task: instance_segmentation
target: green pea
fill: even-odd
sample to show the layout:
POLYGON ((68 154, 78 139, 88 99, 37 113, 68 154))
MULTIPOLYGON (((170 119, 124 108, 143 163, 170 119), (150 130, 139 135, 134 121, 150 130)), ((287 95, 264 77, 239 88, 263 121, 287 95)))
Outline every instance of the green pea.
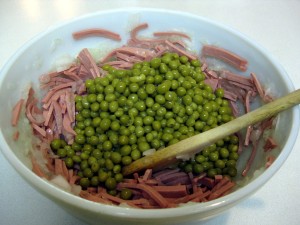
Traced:
POLYGON ((186 93, 186 89, 183 87, 178 87, 176 91, 177 95, 180 97, 184 96, 186 93))
POLYGON ((132 160, 136 160, 140 158, 141 156, 141 152, 139 150, 135 149, 136 150, 132 150, 131 155, 132 160))
POLYGON ((225 162, 223 160, 217 159, 219 160, 215 161, 215 166, 218 168, 223 169, 225 166, 225 162))
POLYGON ((51 147, 53 150, 57 150, 62 147, 62 143, 60 139, 55 139, 54 140, 53 139, 51 143, 51 147))
POLYGON ((122 135, 120 137, 119 135, 119 140, 118 141, 120 145, 127 145, 129 143, 129 139, 128 136, 122 135))
POLYGON ((227 174, 232 177, 235 177, 237 174, 237 169, 234 167, 229 167, 227 171, 227 174))
POLYGON ((57 151, 57 155, 62 158, 65 157, 66 157, 67 153, 66 149, 62 148, 59 148, 57 151))
POLYGON ((103 150, 106 151, 110 151, 112 148, 112 142, 109 140, 107 140, 103 142, 102 147, 103 145, 103 150))
POLYGON ((93 176, 90 181, 90 185, 94 187, 97 187, 99 184, 99 180, 97 176, 93 176))
POLYGON ((117 184, 116 180, 113 178, 110 177, 106 179, 105 183, 105 187, 109 190, 114 190, 116 188, 117 184))
POLYGON ((84 144, 86 140, 85 141, 85 136, 80 134, 79 134, 75 136, 75 142, 78 144, 84 144))
POLYGON ((150 62, 150 66, 155 69, 158 68, 159 68, 159 67, 161 63, 161 59, 159 58, 153 58, 150 62))
POLYGON ((129 165, 132 161, 132 158, 129 156, 123 156, 122 159, 122 164, 125 166, 129 165))
POLYGON ((74 162, 72 158, 66 158, 65 161, 65 163, 68 168, 72 168, 74 164, 74 162))
POLYGON ((120 129, 120 125, 119 121, 112 121, 110 125, 111 130, 116 131, 118 131, 120 129))
POLYGON ((77 155, 73 155, 75 156, 72 156, 72 160, 76 163, 80 163, 81 161, 81 157, 77 155))
POLYGON ((93 173, 91 169, 89 168, 85 168, 83 171, 83 175, 88 178, 91 178, 93 175, 93 173))
POLYGON ((139 87, 138 83, 130 83, 129 86, 129 90, 132 92, 137 92, 138 91, 140 87, 139 87))
POLYGON ((105 131, 109 129, 111 124, 111 123, 110 119, 106 118, 104 118, 100 123, 100 128, 105 131))
POLYGON ((179 59, 181 63, 186 64, 188 62, 188 58, 187 57, 183 55, 184 56, 180 56, 179 59))
POLYGON ((164 96, 160 94, 159 94, 155 96, 155 100, 158 104, 163 105, 166 101, 164 96))
POLYGON ((229 154, 229 151, 225 148, 221 148, 219 151, 221 157, 224 158, 228 158, 229 154))
POLYGON ((188 173, 193 171, 193 167, 192 164, 186 164, 184 168, 184 170, 187 174, 188 173))
POLYGON ((198 174, 202 173, 203 171, 204 173, 204 169, 202 165, 201 164, 197 164, 197 163, 193 165, 193 170, 192 168, 193 173, 198 174))
POLYGON ((216 96, 220 98, 223 98, 224 96, 224 90, 221 88, 217 88, 215 91, 216 96))
MULTIPOLYGON (((113 167, 113 171, 116 174, 121 172, 121 166, 118 163, 117 165, 114 165, 114 167, 113 167)), ((121 159, 121 158, 120 158, 121 159)), ((121 160, 120 160, 121 161, 121 160)), ((118 180, 117 180, 118 181, 118 180)))
POLYGON ((93 127, 91 126, 89 126, 85 128, 85 135, 88 137, 90 137, 94 135, 95 133, 95 131, 93 127))
POLYGON ((211 178, 213 178, 218 174, 216 169, 214 168, 210 168, 209 170, 208 168, 207 175, 211 178))
POLYGON ((141 111, 145 111, 146 109, 146 105, 144 101, 140 101, 136 102, 135 106, 137 110, 141 112, 141 111))
POLYGON ((138 143, 138 149, 142 152, 143 152, 150 149, 150 145, 146 142, 145 141, 138 143))
POLYGON ((82 177, 84 178, 81 178, 79 182, 80 186, 84 189, 88 188, 90 186, 90 182, 88 178, 82 177))
POLYGON ((92 152, 92 156, 96 158, 97 159, 103 158, 102 157, 102 152, 98 149, 94 149, 92 152))

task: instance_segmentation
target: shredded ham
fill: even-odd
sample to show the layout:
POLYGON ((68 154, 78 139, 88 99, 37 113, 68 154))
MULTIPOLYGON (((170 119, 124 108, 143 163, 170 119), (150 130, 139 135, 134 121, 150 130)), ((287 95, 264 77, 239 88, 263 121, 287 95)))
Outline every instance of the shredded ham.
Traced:
POLYGON ((13 108, 12 114, 12 118, 11 122, 12 126, 17 126, 20 115, 21 110, 25 100, 24 99, 20 99, 13 108))
POLYGON ((136 173, 133 179, 125 179, 117 185, 117 189, 121 190, 125 188, 132 190, 133 196, 132 200, 124 200, 117 196, 112 196, 108 194, 104 188, 82 190, 80 193, 81 197, 92 201, 115 205, 126 204, 131 207, 148 209, 153 208, 165 208, 176 207, 180 204, 190 202, 188 201, 199 202, 204 202, 222 196, 233 187, 235 186, 235 183, 226 178, 221 175, 216 176, 215 181, 210 179, 211 183, 207 183, 208 185, 204 187, 206 177, 203 174, 193 178, 196 187, 191 189, 191 183, 184 185, 178 183, 174 185, 161 185, 159 181, 154 184, 153 181, 151 185, 147 184, 147 181, 157 180, 159 177, 164 180, 163 176, 178 173, 177 169, 172 170, 170 169, 165 172, 152 173, 152 169, 148 169, 140 176, 136 173))
POLYGON ((158 37, 164 37, 177 36, 189 39, 189 40, 191 39, 190 36, 182 32, 174 31, 168 31, 166 32, 155 32, 154 31, 153 36, 158 37))
POLYGON ((229 51, 225 49, 221 48, 211 45, 204 45, 202 49, 202 55, 204 56, 208 56, 218 58, 230 64, 236 68, 242 71, 246 71, 247 69, 247 60, 241 57, 236 54, 229 51))
POLYGON ((167 40, 165 42, 167 46, 169 46, 171 49, 172 50, 181 55, 183 55, 187 56, 190 60, 194 60, 197 59, 197 56, 193 55, 189 53, 184 49, 182 49, 178 47, 171 42, 167 40))
POLYGON ((272 155, 268 156, 266 159, 267 161, 265 165, 266 168, 270 167, 272 165, 276 158, 272 155))
POLYGON ((121 41, 121 39, 120 35, 111 31, 103 29, 98 29, 94 28, 92 29, 88 29, 79 31, 72 34, 74 39, 76 39, 76 40, 92 36, 97 36, 109 38, 117 41, 121 41))
POLYGON ((269 151, 277 147, 278 146, 276 142, 272 137, 268 137, 263 148, 264 148, 265 151, 269 151))
POLYGON ((78 58, 87 71, 89 71, 91 74, 93 78, 98 77, 100 77, 100 74, 98 66, 97 67, 96 63, 87 49, 85 48, 79 53, 78 58))
POLYGON ((140 24, 131 30, 130 35, 131 35, 131 39, 137 42, 141 41, 137 38, 137 33, 142 30, 148 28, 148 24, 147 23, 143 23, 141 24, 140 24))

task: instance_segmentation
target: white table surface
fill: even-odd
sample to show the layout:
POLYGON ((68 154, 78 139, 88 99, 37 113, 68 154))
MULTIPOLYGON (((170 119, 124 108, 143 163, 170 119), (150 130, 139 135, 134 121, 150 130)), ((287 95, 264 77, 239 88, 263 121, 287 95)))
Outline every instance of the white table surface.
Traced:
MULTIPOLYGON (((4 65, 5 61, 26 41, 50 26, 87 13, 122 7, 136 6, 182 10, 213 19, 224 23, 237 29, 260 43, 279 59, 291 78, 296 88, 300 88, 299 62, 300 58, 300 24, 300 1, 294 0, 247 0, 239 1, 229 0, 225 1, 219 0, 209 0, 197 1, 187 0, 183 1, 177 0, 164 0, 160 1, 152 0, 147 1, 139 0, 114 0, 91 1, 77 0, 19 0, 0 0, 0 68, 4 65)), ((193 224, 203 224, 207 225, 222 224, 238 225, 242 224, 279 225, 286 224, 293 225, 300 224, 300 190, 299 186, 300 174, 300 137, 299 137, 289 158, 277 174, 253 196, 221 215, 208 221, 193 224)), ((6 161, 0 152, 0 224, 7 225, 52 225, 85 224, 68 214, 49 200, 37 192, 22 179, 6 161)))

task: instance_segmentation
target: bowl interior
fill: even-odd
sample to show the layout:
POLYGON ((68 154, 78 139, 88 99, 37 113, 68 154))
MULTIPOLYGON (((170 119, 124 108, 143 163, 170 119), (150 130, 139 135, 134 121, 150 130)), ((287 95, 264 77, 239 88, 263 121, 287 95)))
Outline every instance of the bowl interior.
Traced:
MULTIPOLYGON (((12 137, 15 130, 11 125, 11 113, 13 106, 18 100, 26 95, 26 90, 31 83, 37 90, 39 76, 54 69, 58 58, 67 56, 74 58, 82 48, 89 48, 95 57, 100 57, 111 49, 125 44, 129 36, 128 31, 136 25, 142 22, 147 22, 150 28, 141 32, 140 35, 149 36, 155 31, 161 31, 176 30, 188 33, 193 38, 189 45, 192 50, 199 54, 202 44, 214 44, 230 50, 248 59, 249 66, 247 71, 239 74, 249 76, 250 72, 254 72, 269 91, 277 96, 281 96, 290 92, 294 89, 290 80, 285 72, 278 63, 261 47, 236 31, 203 18, 183 13, 161 10, 137 9, 125 9, 93 14, 76 19, 56 27, 50 28, 45 32, 35 37, 21 48, 18 52, 13 55, 2 70, 0 80, 0 98, 1 112, 0 117, 1 137, 1 148, 11 163, 25 179, 41 191, 48 192, 49 197, 56 198, 61 197, 64 204, 74 205, 74 197, 63 191, 58 189, 44 181, 41 185, 41 180, 30 171, 31 166, 27 153, 31 147, 29 136, 28 122, 22 121, 22 131, 19 136, 21 141, 15 142, 12 137), (95 37, 74 41, 71 33, 88 28, 102 28, 111 30, 118 33, 123 37, 121 42, 111 41, 104 38, 95 37)), ((157 218, 175 215, 182 216, 194 213, 204 212, 213 207, 220 207, 216 202, 229 205, 233 202, 245 197, 257 189, 259 185, 271 177, 286 159, 293 146, 297 133, 299 121, 296 116, 300 112, 294 109, 281 113, 276 126, 272 134, 279 143, 279 147, 271 153, 278 157, 274 164, 264 174, 252 180, 253 175, 256 170, 264 171, 265 157, 264 153, 259 153, 244 185, 248 184, 248 190, 241 189, 213 203, 207 203, 191 206, 193 210, 168 209, 159 211, 164 213, 155 213, 151 211, 144 211, 140 214, 132 210, 118 208, 118 212, 109 212, 111 208, 100 204, 95 204, 76 198, 75 202, 77 201, 86 209, 99 212, 100 208, 103 214, 108 213, 126 217, 157 218)), ((244 164, 249 154, 244 154, 240 160, 240 169, 244 164)))

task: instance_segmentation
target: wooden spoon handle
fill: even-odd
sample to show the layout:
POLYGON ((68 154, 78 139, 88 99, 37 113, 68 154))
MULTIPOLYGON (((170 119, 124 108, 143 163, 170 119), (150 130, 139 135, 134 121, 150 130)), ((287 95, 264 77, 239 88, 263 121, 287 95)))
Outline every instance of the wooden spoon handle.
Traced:
POLYGON ((176 156, 199 152, 203 148, 227 136, 235 133, 243 128, 247 127, 263 120, 271 117, 287 109, 300 103, 300 89, 299 89, 283 97, 277 99, 259 108, 241 116, 229 122, 217 127, 207 131, 183 140, 173 145, 167 147, 156 152, 152 154, 139 159, 133 162, 129 165, 123 168, 123 174, 126 175, 142 170, 149 168, 153 168, 157 167, 161 165, 167 165, 173 162, 176 156))

